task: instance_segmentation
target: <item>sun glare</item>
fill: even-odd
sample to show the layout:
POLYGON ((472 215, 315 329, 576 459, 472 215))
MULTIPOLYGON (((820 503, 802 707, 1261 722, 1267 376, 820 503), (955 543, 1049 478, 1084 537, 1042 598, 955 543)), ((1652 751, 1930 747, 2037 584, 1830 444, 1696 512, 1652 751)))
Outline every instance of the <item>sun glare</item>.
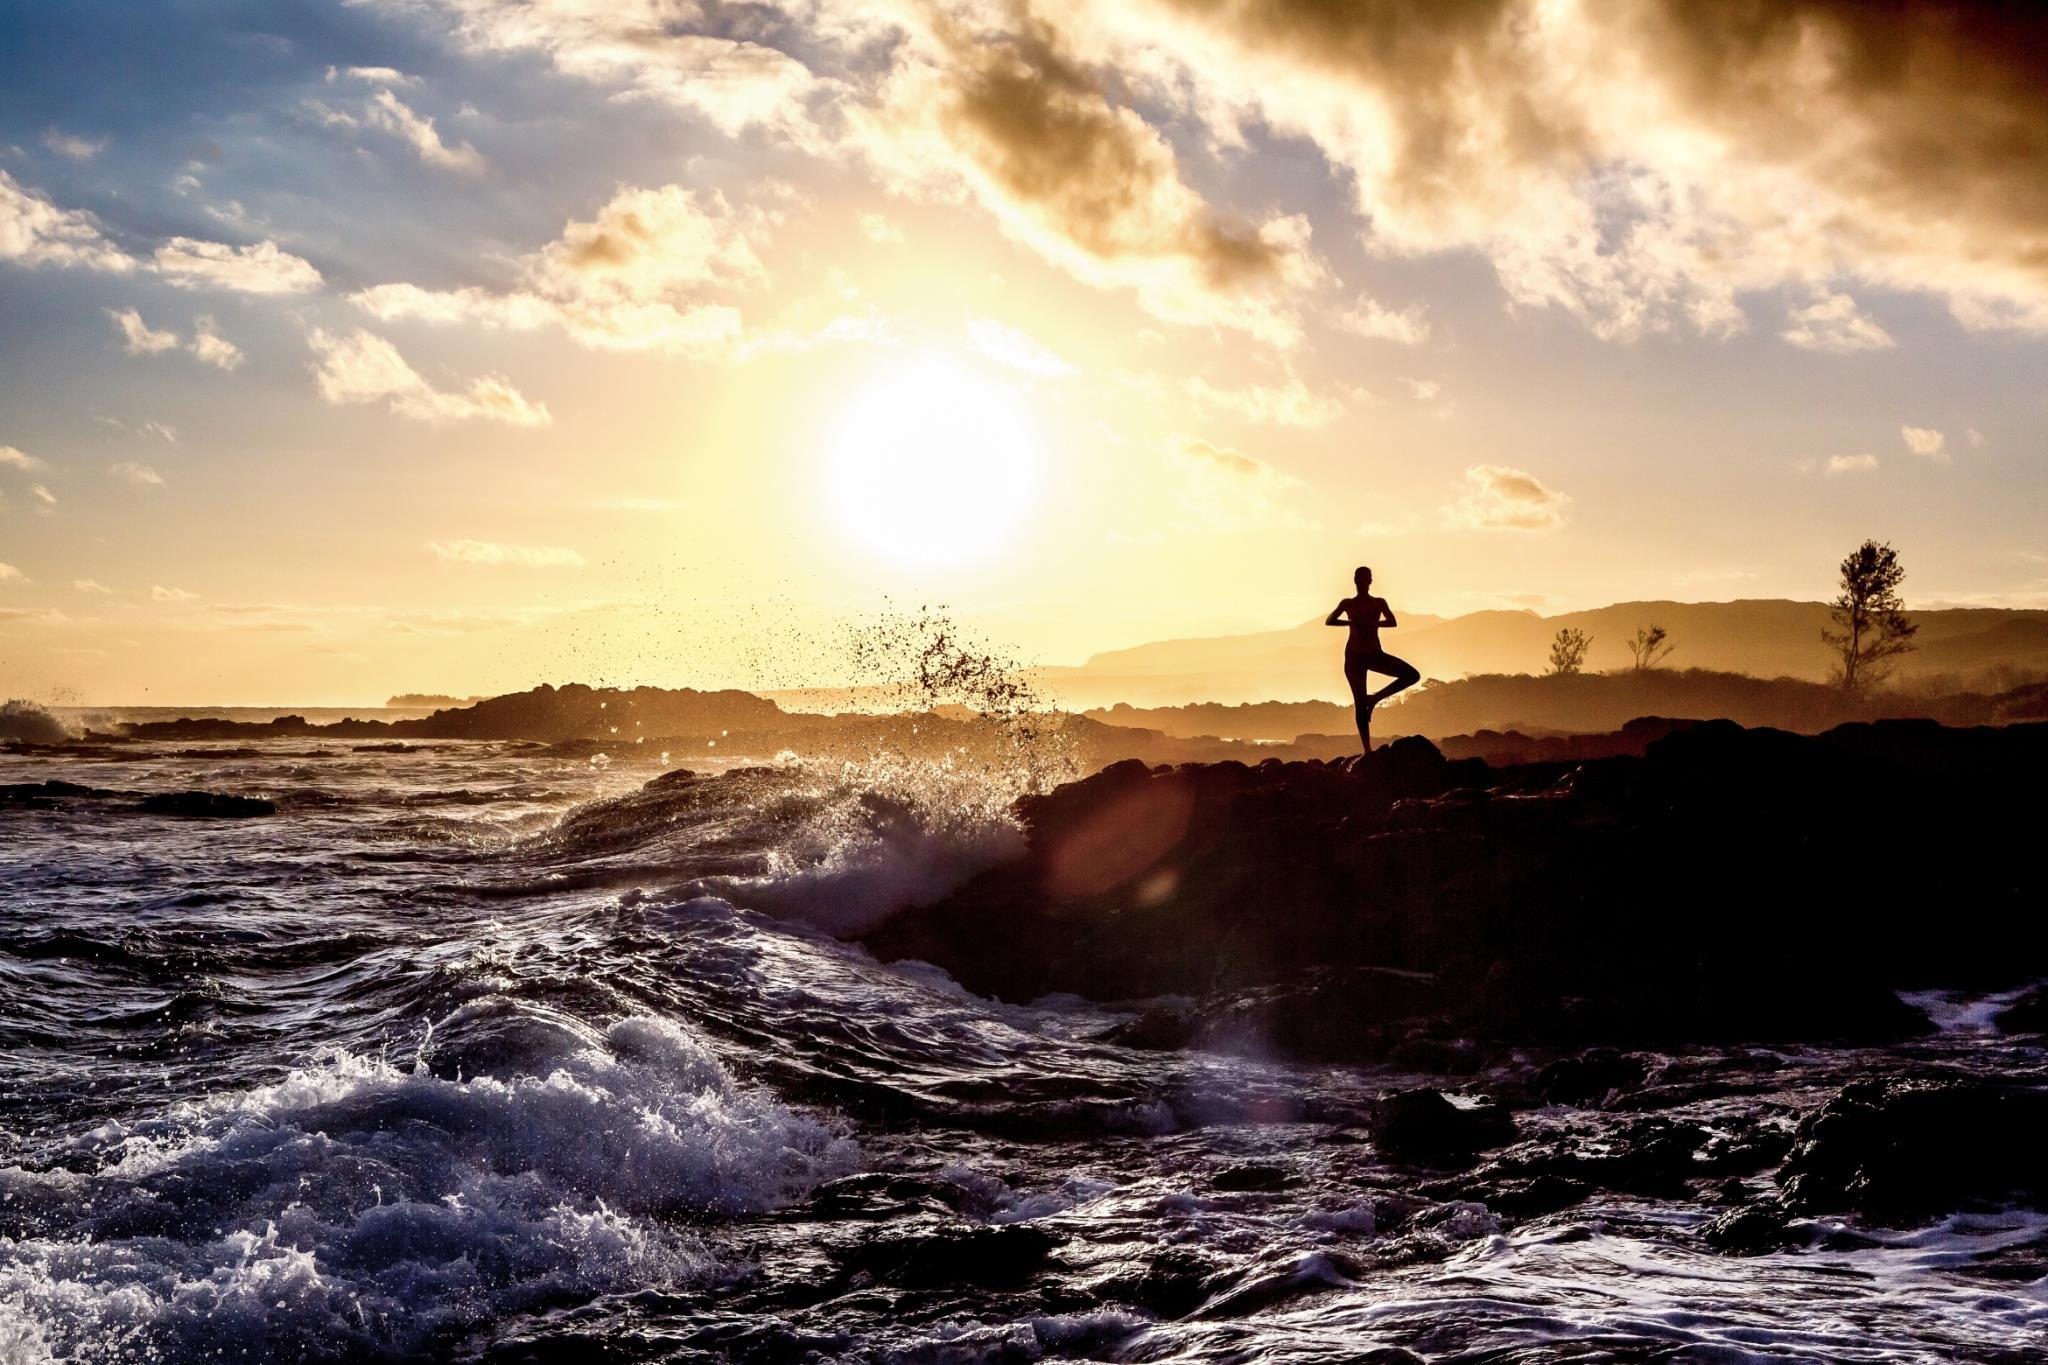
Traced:
POLYGON ((830 504, 844 531, 858 543, 898 563, 925 567, 961 563, 989 555, 1006 543, 1034 499, 1039 463, 1028 420, 1011 391, 966 368, 941 359, 928 359, 878 382, 863 392, 844 416, 829 447, 826 483, 830 504))

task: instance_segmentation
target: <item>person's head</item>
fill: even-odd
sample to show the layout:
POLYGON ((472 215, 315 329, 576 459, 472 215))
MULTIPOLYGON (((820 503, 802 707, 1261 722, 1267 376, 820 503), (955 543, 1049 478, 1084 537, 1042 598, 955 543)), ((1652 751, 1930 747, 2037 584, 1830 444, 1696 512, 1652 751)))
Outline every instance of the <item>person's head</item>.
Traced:
POLYGON ((1370 567, 1360 566, 1354 572, 1354 584, 1361 593, 1369 590, 1373 579, 1373 572, 1370 567))

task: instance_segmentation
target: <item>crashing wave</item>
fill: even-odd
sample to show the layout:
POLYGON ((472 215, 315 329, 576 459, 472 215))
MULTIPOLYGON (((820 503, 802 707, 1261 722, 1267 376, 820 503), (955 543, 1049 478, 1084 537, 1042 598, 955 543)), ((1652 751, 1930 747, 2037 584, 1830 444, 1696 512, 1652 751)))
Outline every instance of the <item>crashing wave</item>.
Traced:
POLYGON ((1 1360, 161 1354, 176 1358, 321 1359, 428 1350, 504 1318, 625 1288, 682 1288, 716 1272, 715 1258, 679 1222, 774 1209, 855 1166, 854 1144, 822 1125, 738 1085, 697 1037, 675 1022, 639 1016, 559 1035, 568 1046, 529 1071, 464 1077, 459 1037, 407 1067, 344 1053, 263 1088, 177 1107, 160 1119, 106 1125, 70 1142, 42 1169, 0 1168, 0 1330, 1 1360))

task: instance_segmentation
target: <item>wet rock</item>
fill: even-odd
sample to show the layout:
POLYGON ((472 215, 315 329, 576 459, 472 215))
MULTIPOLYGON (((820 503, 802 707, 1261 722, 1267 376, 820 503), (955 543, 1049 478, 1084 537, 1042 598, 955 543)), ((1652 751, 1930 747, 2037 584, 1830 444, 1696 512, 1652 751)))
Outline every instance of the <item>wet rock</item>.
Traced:
POLYGON ((108 797, 116 794, 74 783, 56 780, 49 780, 44 782, 0 785, 0 809, 51 809, 63 801, 72 799, 108 797))
POLYGON ((1581 1203, 1593 1193, 1594 1186, 1584 1181, 1545 1172, 1530 1179, 1506 1180, 1488 1184, 1478 1193, 1487 1207, 1512 1218, 1530 1218, 1558 1212, 1581 1203))
POLYGON ((1161 1006, 1147 1009, 1136 1018, 1119 1025, 1104 1036, 1103 1041, 1117 1045, 1141 1050, 1158 1051, 1180 1050, 1191 1045, 1196 1037, 1196 1020, 1189 1009, 1161 1006))
POLYGON ((1064 1238, 1028 1223, 999 1226, 945 1228, 935 1232, 881 1239, 858 1245, 844 1254, 843 1266, 850 1273, 865 1273, 879 1281, 911 1289, 960 1284, 989 1288, 1018 1285, 1044 1266, 1064 1238))
POLYGON ((1226 1192, 1266 1192, 1279 1190, 1296 1183, 1294 1176, 1284 1168, 1267 1164, 1247 1163, 1226 1168, 1212 1177, 1211 1184, 1214 1189, 1226 1192))
POLYGON ((1537 1092, 1546 1103, 1582 1107, 1599 1107, 1613 1092, 1632 1089, 1642 1084, 1648 1070, 1640 1059, 1609 1049, 1589 1049, 1578 1056, 1559 1059, 1543 1067, 1537 1078, 1537 1092))
MULTIPOLYGON (((2048 974, 2048 921, 2033 910, 2048 892, 2048 866, 2032 855, 2036 804, 2025 798, 2048 767, 2048 724, 1965 730, 1881 721, 1809 736, 1707 723, 1641 727, 1642 755, 1495 769, 1405 740, 1350 764, 1281 761, 1152 767, 1129 761, 1018 804, 1028 849, 939 902, 894 916, 862 937, 879 958, 933 961, 971 990, 1021 1002, 1063 990, 1106 1001, 1178 995, 1202 999, 1194 1042, 1334 1062, 1385 1059, 1409 1040, 1442 1037, 1615 1049, 1614 1055, 1548 1076, 1551 1102, 1590 1105, 1638 1083, 1627 1053, 1676 1043, 1809 1040, 1872 1044, 1925 1035, 1932 1023, 1895 993, 1902 985, 1992 985, 2028 971, 2048 974), (1326 985, 1375 971, 1434 981, 1440 996, 1412 1015, 1326 985), (1837 850, 1861 846, 1873 808, 1910 812, 1916 836, 1885 859, 1845 858, 1837 850)), ((1407 1064, 1455 1067, 1464 1059, 1417 1042, 1407 1064)), ((1133 1041, 1179 1043, 1178 1029, 1161 1020, 1133 1030, 1133 1041)))
POLYGON ((1094 1287, 1102 1299, 1135 1305, 1163 1319, 1178 1319, 1192 1313, 1210 1297, 1212 1285, 1225 1273, 1222 1264, 1188 1248, 1170 1248, 1152 1257, 1141 1269, 1127 1270, 1098 1282, 1094 1287))
POLYGON ((1375 1145, 1393 1159, 1419 1165, 1455 1166, 1468 1163, 1476 1153, 1514 1141, 1513 1119, 1490 1100, 1475 1106, 1459 1106, 1438 1090, 1424 1088, 1393 1093, 1383 1098, 1373 1130, 1375 1145))
POLYGON ((190 818, 250 818, 274 815, 278 809, 272 801, 229 794, 198 791, 153 794, 140 801, 139 810, 152 814, 190 818))
POLYGON ((1387 1062, 1410 1070, 1455 1076, 1472 1076, 1484 1068, 1484 1051, 1477 1042, 1468 1038, 1444 1038, 1425 1033, 1414 1033, 1394 1045, 1387 1054, 1387 1062))
POLYGON ((1967 1080, 1941 1081, 1882 1079, 1848 1085, 1798 1124, 1789 1157, 1778 1173, 1787 1207, 1799 1212, 1853 1212, 1889 1225, 1908 1225, 1970 1206, 2016 1200, 2038 1207, 2048 1206, 2048 1099, 2048 1090, 1967 1080))
POLYGON ((1316 970, 1288 983, 1221 993, 1204 1002, 1195 1019, 1195 1044, 1215 1050, 1257 1055, 1276 1055, 1300 1062, 1359 1063, 1386 1057, 1406 1030, 1403 1022, 1441 1009, 1441 997, 1432 978, 1418 974, 1365 969, 1347 971, 1316 970))
POLYGON ((1694 1156, 1707 1143, 1709 1134, 1697 1124, 1654 1117, 1628 1125, 1612 1136, 1613 1152, 1582 1167, 1605 1188, 1630 1193, 1671 1196, 1684 1193, 1690 1180, 1706 1173, 1694 1156))
POLYGON ((1715 1249, 1734 1255, 1756 1255, 1801 1245, 1803 1238, 1788 1229, 1788 1213, 1776 1201, 1757 1201, 1729 1209, 1708 1222, 1701 1229, 1702 1238, 1715 1249))
POLYGON ((2000 1031, 2008 1034, 2048 1032, 2048 988, 2037 987, 2022 995, 2009 1006, 1994 1016, 1994 1022, 2000 1031))

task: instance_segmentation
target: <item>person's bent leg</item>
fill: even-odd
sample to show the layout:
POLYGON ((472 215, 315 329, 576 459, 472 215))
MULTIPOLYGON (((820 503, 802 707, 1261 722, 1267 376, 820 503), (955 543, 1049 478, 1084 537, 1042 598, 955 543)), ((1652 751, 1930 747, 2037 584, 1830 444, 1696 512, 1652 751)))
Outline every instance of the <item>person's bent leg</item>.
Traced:
POLYGON ((1375 670, 1387 673, 1393 680, 1371 696, 1375 704, 1421 681, 1421 674, 1406 661, 1390 654, 1384 654, 1376 661, 1375 670))

